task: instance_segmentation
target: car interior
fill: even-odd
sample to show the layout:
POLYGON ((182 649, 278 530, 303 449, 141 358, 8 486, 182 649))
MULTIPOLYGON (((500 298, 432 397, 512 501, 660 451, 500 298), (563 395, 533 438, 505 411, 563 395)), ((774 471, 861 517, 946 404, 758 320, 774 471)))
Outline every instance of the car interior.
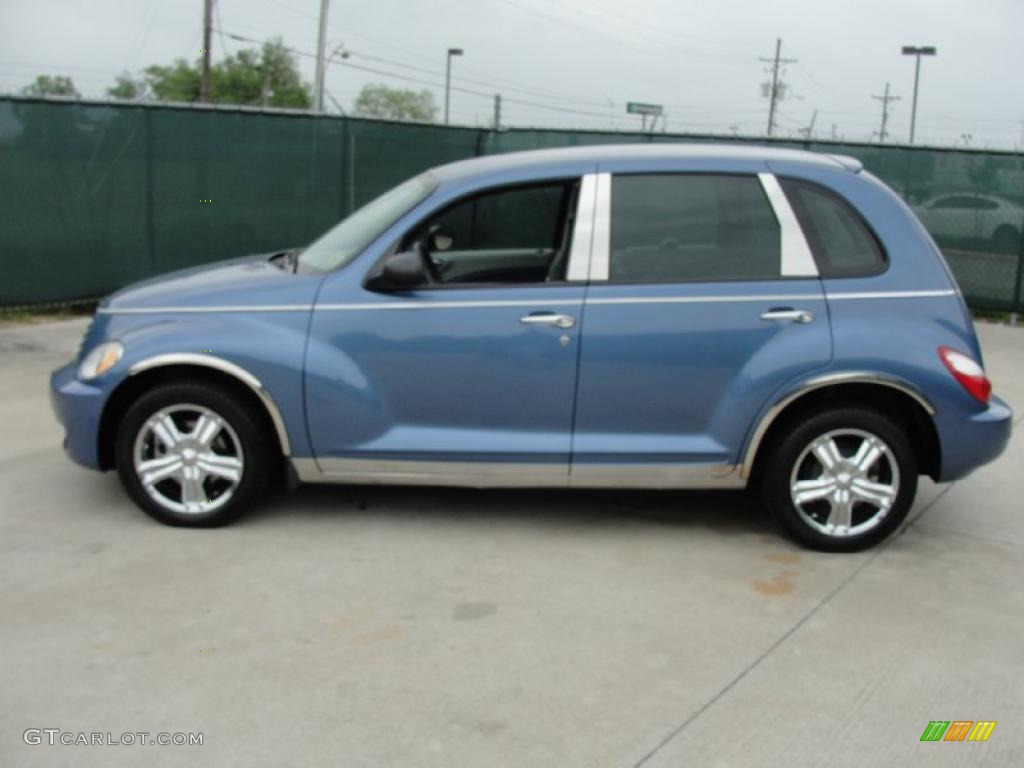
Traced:
POLYGON ((494 284, 559 282, 564 280, 571 241, 579 183, 575 180, 506 188, 485 192, 456 202, 416 226, 402 241, 399 250, 411 250, 417 243, 426 248, 435 267, 439 284, 494 284))

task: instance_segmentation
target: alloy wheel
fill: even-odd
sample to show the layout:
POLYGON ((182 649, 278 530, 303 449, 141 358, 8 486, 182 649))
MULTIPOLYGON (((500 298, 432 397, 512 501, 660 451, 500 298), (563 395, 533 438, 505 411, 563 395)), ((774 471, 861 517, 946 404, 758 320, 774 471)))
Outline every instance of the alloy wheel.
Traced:
POLYGON ((141 485, 155 502, 166 509, 181 513, 198 514, 213 512, 227 503, 238 489, 245 467, 241 442, 231 425, 220 415, 208 407, 192 404, 180 404, 156 410, 143 424, 136 436, 133 451, 134 470, 141 485))
POLYGON ((790 495, 792 503, 803 522, 824 535, 836 537, 856 536, 877 527, 889 512, 899 495, 900 479, 898 464, 889 446, 876 435, 860 429, 836 429, 821 435, 809 443, 796 460, 790 478, 790 495))

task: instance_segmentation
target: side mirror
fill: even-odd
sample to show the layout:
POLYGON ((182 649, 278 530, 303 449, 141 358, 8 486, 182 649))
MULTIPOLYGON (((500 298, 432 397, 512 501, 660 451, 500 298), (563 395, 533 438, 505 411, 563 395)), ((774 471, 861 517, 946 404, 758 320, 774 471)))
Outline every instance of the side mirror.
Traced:
POLYGON ((387 257, 383 262, 365 281, 365 287, 369 290, 377 292, 394 292, 408 290, 425 285, 429 280, 424 270, 421 255, 414 250, 395 253, 387 257))

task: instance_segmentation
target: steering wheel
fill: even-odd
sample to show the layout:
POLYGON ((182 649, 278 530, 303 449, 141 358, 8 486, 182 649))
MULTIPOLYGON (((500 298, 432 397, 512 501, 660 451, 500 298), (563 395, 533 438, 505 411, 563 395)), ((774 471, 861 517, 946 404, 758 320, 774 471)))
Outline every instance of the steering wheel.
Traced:
POLYGON ((433 260, 427 247, 422 241, 416 241, 413 245, 413 250, 419 258, 424 273, 427 279, 428 284, 435 284, 443 282, 440 273, 436 264, 433 260))

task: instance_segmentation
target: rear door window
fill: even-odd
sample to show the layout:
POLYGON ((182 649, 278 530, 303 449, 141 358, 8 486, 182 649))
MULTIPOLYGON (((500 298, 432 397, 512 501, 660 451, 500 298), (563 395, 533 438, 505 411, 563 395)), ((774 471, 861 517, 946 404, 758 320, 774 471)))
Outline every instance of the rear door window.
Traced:
POLYGON ((781 241, 779 224, 757 176, 692 174, 615 175, 612 185, 609 281, 623 283, 650 283, 775 279, 781 276, 781 241))

